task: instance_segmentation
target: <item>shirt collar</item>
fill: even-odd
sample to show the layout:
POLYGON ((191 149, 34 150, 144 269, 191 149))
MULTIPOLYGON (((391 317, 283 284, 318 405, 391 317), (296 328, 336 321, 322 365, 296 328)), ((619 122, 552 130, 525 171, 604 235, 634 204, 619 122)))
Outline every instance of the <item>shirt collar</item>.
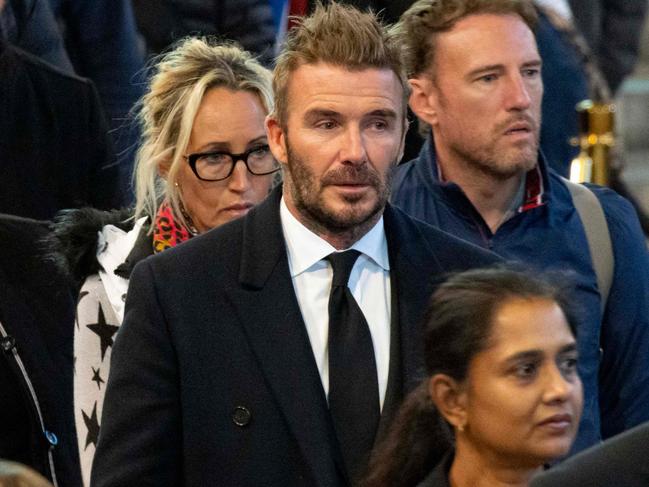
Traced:
POLYGON ((519 213, 544 205, 544 195, 545 191, 543 177, 538 163, 534 168, 527 172, 525 179, 525 190, 523 202, 518 209, 519 213))
MULTIPOLYGON (((291 278, 304 272, 336 250, 333 246, 307 228, 293 216, 286 205, 283 196, 280 202, 280 217, 283 234, 286 242, 291 278)), ((390 271, 387 244, 382 215, 378 222, 360 239, 351 246, 373 261, 384 270, 390 271)))

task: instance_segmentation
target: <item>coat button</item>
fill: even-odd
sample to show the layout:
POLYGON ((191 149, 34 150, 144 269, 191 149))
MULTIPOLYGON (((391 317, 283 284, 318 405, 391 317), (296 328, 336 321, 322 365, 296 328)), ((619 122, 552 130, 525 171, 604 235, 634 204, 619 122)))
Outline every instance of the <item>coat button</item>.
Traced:
POLYGON ((0 346, 4 352, 8 353, 12 351, 14 349, 15 345, 15 338, 11 336, 6 336, 0 339, 0 346))
POLYGON ((251 419, 251 413, 246 407, 242 406, 237 406, 234 410, 232 414, 232 419, 235 425, 242 427, 246 426, 250 423, 251 419))

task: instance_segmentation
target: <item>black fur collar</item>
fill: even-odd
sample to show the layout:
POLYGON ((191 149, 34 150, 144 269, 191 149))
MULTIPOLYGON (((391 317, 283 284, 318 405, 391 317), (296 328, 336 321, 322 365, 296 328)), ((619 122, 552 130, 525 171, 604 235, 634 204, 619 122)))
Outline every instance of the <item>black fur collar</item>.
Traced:
POLYGON ((125 210, 103 211, 90 208, 64 210, 58 213, 51 225, 51 231, 44 243, 48 251, 48 257, 80 287, 87 276, 97 273, 100 269, 100 265, 96 258, 98 240, 97 233, 106 225, 111 224, 126 231, 132 230, 135 222, 132 216, 132 210, 125 210))

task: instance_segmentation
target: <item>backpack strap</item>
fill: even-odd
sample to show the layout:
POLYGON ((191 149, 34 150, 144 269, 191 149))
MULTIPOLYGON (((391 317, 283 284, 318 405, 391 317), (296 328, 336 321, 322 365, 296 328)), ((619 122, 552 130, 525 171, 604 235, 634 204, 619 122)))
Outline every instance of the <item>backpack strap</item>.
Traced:
POLYGON ((583 185, 574 183, 562 177, 564 183, 570 191, 574 205, 581 220, 584 228, 601 298, 601 310, 603 315, 608 298, 612 282, 614 270, 614 257, 611 239, 608 226, 603 209, 597 197, 590 189, 583 185))

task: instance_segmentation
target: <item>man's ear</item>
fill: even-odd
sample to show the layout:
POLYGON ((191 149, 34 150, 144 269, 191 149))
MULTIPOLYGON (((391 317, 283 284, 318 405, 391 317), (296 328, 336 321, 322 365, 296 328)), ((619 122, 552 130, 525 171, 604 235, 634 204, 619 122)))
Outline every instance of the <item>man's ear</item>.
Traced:
POLYGON ((420 119, 432 126, 436 125, 437 121, 438 94, 433 82, 427 77, 411 78, 409 81, 411 88, 411 94, 409 100, 409 105, 411 109, 417 116, 420 119))
POLYGON ((464 385, 459 383, 454 379, 444 374, 436 374, 429 379, 429 393, 433 402, 437 409, 447 422, 454 426, 456 430, 463 431, 468 421, 466 403, 466 393, 464 385))
POLYGON ((265 120, 265 126, 268 139, 268 144, 272 153, 276 160, 282 164, 286 164, 288 159, 286 141, 286 136, 282 127, 278 120, 272 115, 268 115, 265 120))

